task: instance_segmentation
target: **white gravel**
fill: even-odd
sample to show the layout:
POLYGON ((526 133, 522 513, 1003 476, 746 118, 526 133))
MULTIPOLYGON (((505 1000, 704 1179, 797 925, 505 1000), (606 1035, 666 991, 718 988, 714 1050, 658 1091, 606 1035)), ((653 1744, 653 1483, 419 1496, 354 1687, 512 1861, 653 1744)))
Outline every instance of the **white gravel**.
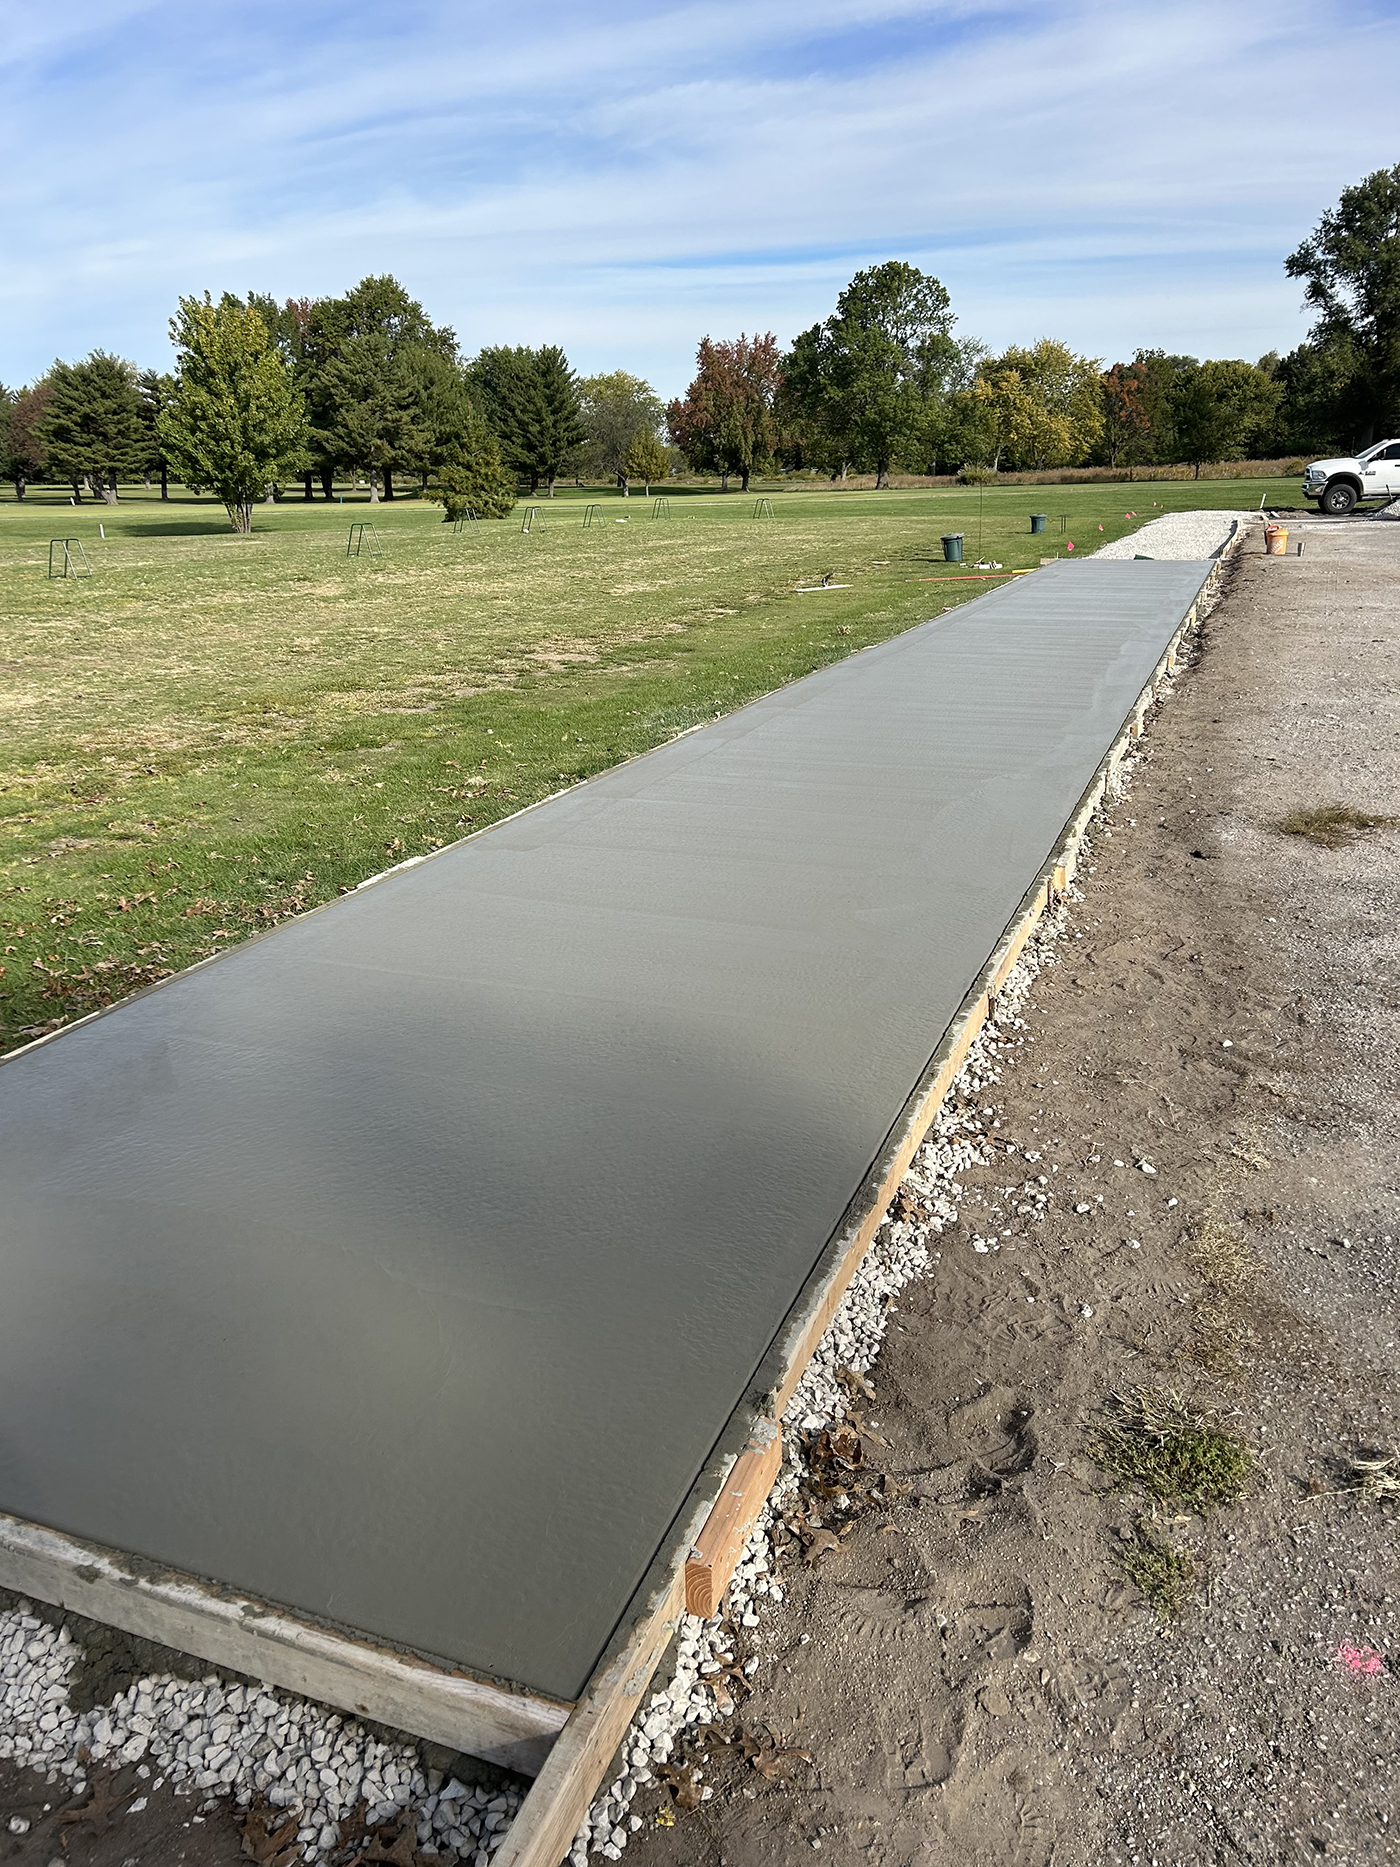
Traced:
POLYGON ((1092 555, 1105 559, 1130 559, 1141 555, 1164 561, 1199 561, 1217 556, 1231 535, 1237 521, 1243 526, 1249 514, 1219 510, 1198 510, 1167 514, 1143 525, 1128 536, 1099 547, 1092 555))
POLYGON ((485 1866, 519 1805, 518 1791, 468 1787, 425 1768, 415 1746, 382 1743, 351 1718, 274 1689, 231 1684, 212 1673, 198 1683, 158 1674, 140 1678, 108 1704, 79 1714, 69 1703, 69 1680, 80 1651, 65 1628, 54 1628, 23 1601, 0 1617, 0 1758, 17 1760, 82 1794, 89 1771, 78 1751, 115 1768, 135 1764, 139 1784, 128 1812, 138 1813, 152 1792, 168 1784, 178 1793, 230 1798, 244 1808, 261 1792, 272 1805, 297 1811, 302 1859, 311 1863, 340 1844, 339 1824, 363 1799, 371 1822, 385 1822, 414 1807, 419 1843, 446 1858, 485 1866))

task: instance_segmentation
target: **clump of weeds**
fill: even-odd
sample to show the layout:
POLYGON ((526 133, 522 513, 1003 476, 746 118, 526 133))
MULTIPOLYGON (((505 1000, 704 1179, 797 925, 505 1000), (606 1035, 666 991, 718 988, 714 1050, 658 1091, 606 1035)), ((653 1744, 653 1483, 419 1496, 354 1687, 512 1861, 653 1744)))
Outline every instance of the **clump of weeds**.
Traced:
POLYGON ((1194 1564, 1190 1552, 1176 1547, 1156 1535, 1144 1518, 1138 1518, 1130 1537, 1125 1531, 1126 1546, 1118 1555, 1120 1566, 1163 1622, 1171 1620, 1179 1614, 1189 1598, 1194 1580, 1194 1564))
POLYGON ((1204 1516, 1213 1507, 1235 1502, 1246 1493, 1252 1470, 1252 1454, 1240 1436, 1224 1424, 1224 1417, 1215 1410, 1192 1408, 1180 1395, 1160 1390, 1137 1389, 1126 1395, 1111 1395, 1106 1416, 1096 1429, 1090 1451, 1119 1489, 1141 1491, 1161 1504, 1186 1507, 1204 1516))
POLYGON ((1353 844, 1364 832, 1394 826, 1398 820, 1391 816, 1373 814, 1339 802, 1297 810, 1278 822, 1277 827, 1282 833, 1298 836, 1324 847, 1335 849, 1353 844))

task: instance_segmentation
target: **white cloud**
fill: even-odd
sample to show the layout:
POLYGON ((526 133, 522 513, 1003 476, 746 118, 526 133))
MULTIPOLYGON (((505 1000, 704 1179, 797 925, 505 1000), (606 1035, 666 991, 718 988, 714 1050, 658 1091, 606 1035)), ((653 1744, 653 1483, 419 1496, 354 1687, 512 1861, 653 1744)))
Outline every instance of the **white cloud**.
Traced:
POLYGON ((856 268, 896 255, 935 270, 951 289, 962 326, 998 344, 1052 332, 1097 355, 1124 356, 1139 344, 1247 356, 1297 341, 1305 322, 1281 262, 1342 187, 1400 153, 1377 144, 1400 86, 1400 55, 1386 5, 1364 1, 1342 14, 1282 0, 1267 14, 1238 0, 981 5, 919 0, 772 0, 762 9, 728 0, 666 8, 631 0, 601 16, 555 3, 518 15, 478 6, 253 6, 228 15, 158 3, 19 9, 0 72, 7 196, 0 288, 0 376, 11 381, 98 344, 156 362, 177 293, 254 287, 284 294, 336 292, 369 271, 393 271, 472 347, 483 341, 561 341, 581 366, 644 369, 666 394, 682 386, 701 333, 774 328, 784 339, 823 314, 856 268))

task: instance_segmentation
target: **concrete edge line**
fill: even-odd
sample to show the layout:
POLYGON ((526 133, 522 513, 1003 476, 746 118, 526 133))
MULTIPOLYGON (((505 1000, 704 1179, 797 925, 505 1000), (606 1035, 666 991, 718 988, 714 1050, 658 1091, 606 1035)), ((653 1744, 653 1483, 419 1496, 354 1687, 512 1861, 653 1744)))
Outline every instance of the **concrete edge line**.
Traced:
MULTIPOLYGON (((1204 575, 1200 587, 1073 814, 1053 855, 1045 864, 956 1015, 870 1175, 760 1370, 761 1398, 752 1391, 721 1443, 734 1444, 734 1425, 741 1426, 740 1445, 764 1425, 772 1432, 874 1237, 878 1226, 987 1015, 989 1006, 1041 917, 1073 876, 1080 843, 1128 748, 1141 736, 1146 712, 1176 661, 1178 648, 1218 586, 1224 562, 1243 542, 1247 528, 1239 523, 1204 575)), ((709 1503, 702 1500, 691 1515, 691 1528, 667 1554, 659 1553, 638 1596, 644 1605, 604 1654, 493 1859, 493 1867, 556 1867, 563 1861, 619 1744, 685 1611, 685 1562, 700 1539, 695 1525, 708 1519, 709 1503)), ((706 1470, 692 1495, 712 1499, 741 1461, 763 1456, 750 1446, 706 1470)), ((769 1490, 753 1486, 746 1514, 750 1529, 768 1498, 769 1490)))

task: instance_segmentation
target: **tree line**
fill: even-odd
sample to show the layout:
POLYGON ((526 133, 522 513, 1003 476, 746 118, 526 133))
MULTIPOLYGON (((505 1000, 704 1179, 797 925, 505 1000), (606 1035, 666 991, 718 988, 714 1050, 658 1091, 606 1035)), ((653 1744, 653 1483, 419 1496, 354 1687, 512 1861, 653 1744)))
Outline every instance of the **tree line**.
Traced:
POLYGON ((665 413, 651 386, 622 370, 581 379, 559 347, 489 347, 466 361, 450 328, 436 325, 393 277, 368 277, 340 298, 275 300, 263 294, 182 299, 170 327, 178 358, 173 374, 146 371, 101 350, 74 364, 57 361, 40 381, 18 392, 0 391, 0 443, 4 472, 21 498, 30 482, 68 484, 75 499, 117 500, 119 483, 158 478, 163 498, 172 475, 193 491, 211 491, 223 500, 236 531, 251 530, 253 505, 300 483, 304 499, 332 498, 338 475, 366 479, 371 501, 393 499, 405 481, 440 500, 449 516, 502 517, 516 501, 518 483, 550 494, 564 472, 616 477, 624 491, 636 477, 647 483, 669 471, 672 460, 659 437, 665 413))
POLYGON ((1347 451, 1400 431, 1400 164, 1350 187, 1285 263, 1318 316, 1309 338, 1286 357, 1203 360, 1146 348, 1108 367, 1051 338, 996 354, 975 338, 955 336, 950 296, 939 280, 900 260, 857 273, 827 316, 783 350, 774 334, 702 340, 689 390, 664 408, 648 383, 622 370, 580 379, 559 347, 489 347, 464 360, 452 329, 436 325, 393 277, 369 277, 339 299, 183 298, 171 326, 178 362, 173 375, 145 371, 100 350, 15 393, 0 388, 0 457, 20 497, 31 480, 70 484, 74 495, 115 499, 119 480, 170 476, 223 498, 236 529, 250 529, 252 504, 300 482, 304 498, 330 497, 338 474, 366 478, 371 500, 395 498, 397 477, 440 500, 448 515, 503 516, 524 485, 532 495, 570 474, 648 485, 682 461, 727 483, 774 470, 873 474, 883 486, 892 471, 990 473, 1095 463, 1118 468, 1347 451))

